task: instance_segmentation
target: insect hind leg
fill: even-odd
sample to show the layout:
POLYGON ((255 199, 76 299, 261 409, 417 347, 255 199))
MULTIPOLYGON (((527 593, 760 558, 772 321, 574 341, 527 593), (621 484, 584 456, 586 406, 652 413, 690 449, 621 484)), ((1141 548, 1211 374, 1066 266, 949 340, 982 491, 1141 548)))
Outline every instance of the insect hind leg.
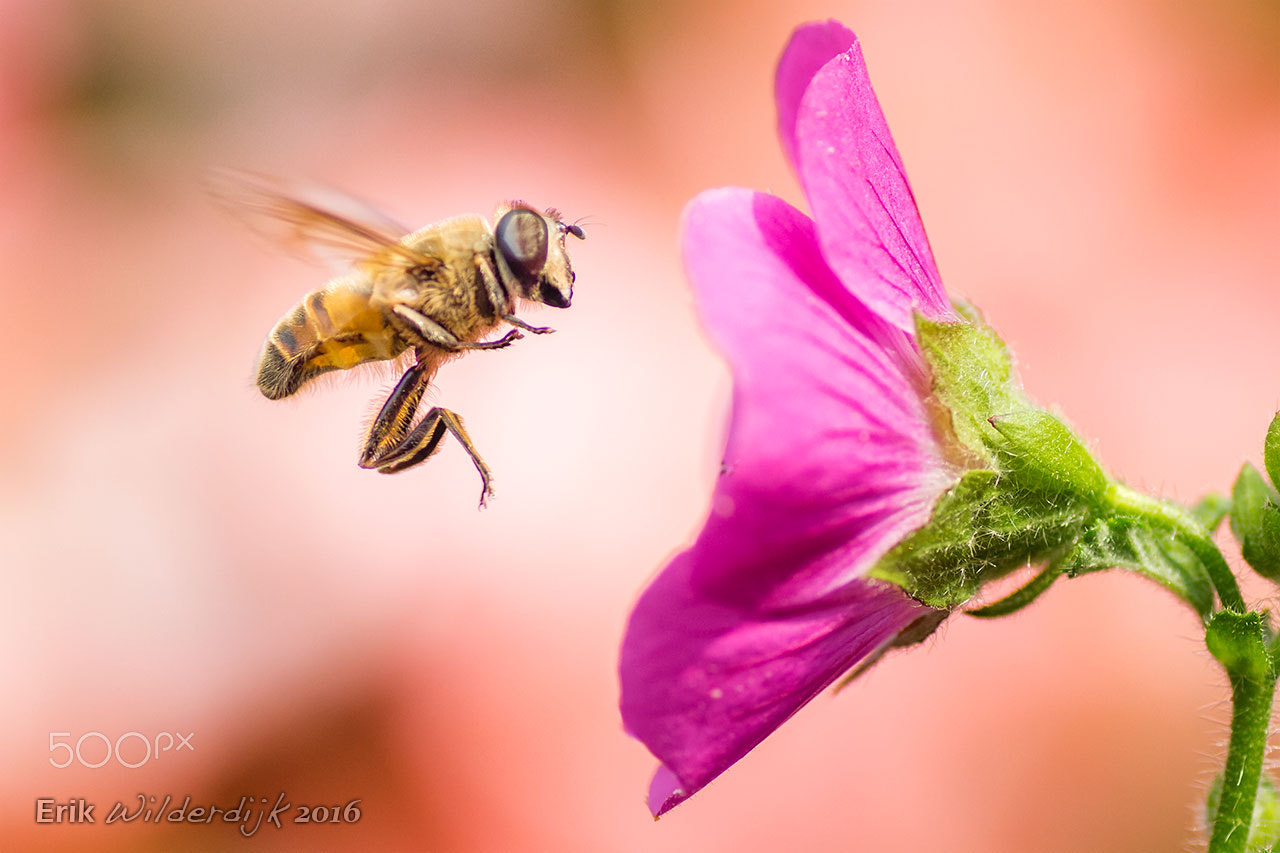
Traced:
POLYGON ((478 452, 457 413, 440 407, 431 408, 416 425, 412 426, 417 409, 429 381, 423 365, 414 365, 401 379, 371 425, 359 463, 361 467, 389 474, 399 472, 422 463, 436 452, 446 432, 453 434, 469 455, 482 479, 481 508, 486 507, 486 499, 492 496, 491 471, 478 452))
POLYGON ((482 491, 479 503, 480 508, 486 507, 486 499, 493 496, 491 471, 478 452, 463 424, 461 417, 453 411, 439 407, 431 408, 414 429, 409 432, 399 444, 388 449, 385 455, 377 459, 375 465, 380 473, 394 473, 405 470, 423 462, 436 453, 446 432, 452 434, 463 447, 475 466, 482 480, 482 491))
POLYGON ((377 460, 375 468, 381 473, 397 473, 424 462, 438 451, 440 442, 447 431, 446 423, 438 416, 439 409, 431 409, 426 416, 403 440, 401 444, 388 450, 386 455, 377 460))

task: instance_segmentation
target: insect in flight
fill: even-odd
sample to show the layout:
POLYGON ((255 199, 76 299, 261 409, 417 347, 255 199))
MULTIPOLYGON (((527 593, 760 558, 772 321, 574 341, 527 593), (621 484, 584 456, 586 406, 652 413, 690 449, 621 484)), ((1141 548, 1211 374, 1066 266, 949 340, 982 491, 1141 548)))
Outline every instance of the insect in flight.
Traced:
POLYGON ((482 479, 481 508, 492 494, 491 474, 456 412, 438 406, 419 414, 419 404, 442 363, 469 350, 501 349, 522 338, 521 330, 540 335, 554 330, 525 323, 515 311, 531 302, 567 309, 575 277, 565 246, 566 237, 585 238, 579 225, 566 223, 555 209, 540 211, 518 200, 498 205, 492 226, 480 215, 455 216, 410 233, 372 217, 347 217, 288 195, 263 179, 223 175, 211 178, 211 192, 256 226, 270 226, 278 238, 334 249, 355 265, 351 272, 308 294, 276 324, 265 342, 258 361, 257 386, 268 399, 285 399, 318 375, 411 355, 413 360, 366 431, 358 465, 384 473, 397 473, 424 462, 437 451, 446 433, 452 434, 468 453, 482 479), (514 327, 495 340, 482 340, 503 323, 514 327))

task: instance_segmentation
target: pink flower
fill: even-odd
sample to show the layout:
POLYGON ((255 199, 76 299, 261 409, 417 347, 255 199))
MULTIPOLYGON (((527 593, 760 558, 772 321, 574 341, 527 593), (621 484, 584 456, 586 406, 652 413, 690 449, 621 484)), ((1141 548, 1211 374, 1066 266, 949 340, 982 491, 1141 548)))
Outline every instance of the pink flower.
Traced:
POLYGON ((843 673, 894 643, 912 624, 931 627, 946 614, 916 602, 896 587, 864 575, 902 537, 925 524, 936 501, 960 474, 932 426, 927 372, 914 340, 914 311, 934 320, 954 320, 899 156, 870 83, 855 35, 835 21, 799 28, 782 56, 775 81, 782 145, 804 188, 813 219, 774 196, 734 187, 705 192, 689 203, 683 222, 684 256, 704 323, 734 369, 734 400, 724 464, 705 525, 691 548, 676 556, 637 601, 620 654, 621 710, 626 728, 662 762, 650 786, 649 806, 656 817, 686 799, 734 763, 843 673))

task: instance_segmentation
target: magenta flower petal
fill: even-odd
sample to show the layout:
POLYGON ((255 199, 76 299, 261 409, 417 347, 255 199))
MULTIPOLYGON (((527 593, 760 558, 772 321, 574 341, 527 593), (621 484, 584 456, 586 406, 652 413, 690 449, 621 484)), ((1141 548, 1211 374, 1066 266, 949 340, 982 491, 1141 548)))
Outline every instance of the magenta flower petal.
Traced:
POLYGON ((855 663, 878 650, 929 609, 913 601, 894 586, 866 580, 855 581, 836 594, 783 612, 749 610, 723 601, 698 583, 693 553, 679 556, 644 594, 634 612, 622 654, 622 714, 629 733, 643 741, 663 763, 650 783, 649 808, 656 817, 691 796, 741 757, 855 663))
POLYGON ((647 802, 651 812, 656 818, 666 810, 681 801, 689 795, 684 791, 678 778, 664 765, 660 765, 651 780, 647 802), (676 799, 668 806, 668 800, 676 799))
MULTIPOLYGON (((783 143, 792 157, 817 225, 823 254, 834 272, 854 289, 865 304, 889 322, 908 333, 914 330, 913 309, 934 320, 953 317, 901 160, 872 87, 857 40, 814 73, 808 70, 822 51, 787 48, 778 75, 781 113, 783 80, 788 81, 786 97, 793 100, 796 82, 809 73, 810 79, 795 114, 793 140, 783 135, 783 143)), ((834 48, 850 33, 833 22, 801 29, 802 43, 834 48)))
POLYGON ((940 445, 927 404, 930 383, 914 339, 914 311, 936 320, 953 319, 899 156, 869 81, 855 35, 834 21, 799 28, 782 56, 776 79, 780 137, 814 211, 814 220, 774 196, 736 188, 705 192, 689 204, 683 224, 685 262, 705 326, 734 369, 733 409, 723 464, 707 519, 693 546, 676 557, 642 595, 631 617, 620 656, 621 712, 628 731, 646 744, 661 763, 648 791, 650 808, 658 816, 705 786, 848 669, 896 641, 916 620, 927 619, 911 639, 930 631, 945 614, 914 601, 897 587, 864 576, 889 549, 927 522, 937 500, 958 476, 940 445))
POLYGON ((846 51, 858 41, 855 34, 836 21, 803 25, 795 31, 780 60, 775 79, 775 89, 778 112, 779 136, 788 161, 794 165, 797 161, 795 150, 795 131, 801 100, 813 77, 827 62, 846 51))
POLYGON ((823 260, 812 220, 777 197, 738 188, 705 192, 688 205, 684 219, 685 259, 705 325, 734 368, 734 405, 724 463, 707 522, 693 547, 673 560, 637 603, 624 641, 620 666, 623 722, 663 763, 651 786, 650 804, 656 815, 682 801, 736 761, 826 686, 929 610, 894 587, 860 577, 889 547, 923 523, 953 475, 941 459, 918 388, 919 356, 912 350, 883 347, 884 326, 834 275, 823 260))
POLYGON ((724 585, 723 595, 759 607, 781 608, 808 602, 857 578, 895 541, 927 521, 933 502, 950 481, 917 388, 918 355, 911 349, 909 363, 876 341, 880 321, 851 295, 824 264, 810 218, 776 197, 738 188, 705 192, 689 204, 684 219, 685 261, 705 326, 734 368, 734 396, 731 426, 710 516, 697 543, 698 571, 703 583, 724 585))

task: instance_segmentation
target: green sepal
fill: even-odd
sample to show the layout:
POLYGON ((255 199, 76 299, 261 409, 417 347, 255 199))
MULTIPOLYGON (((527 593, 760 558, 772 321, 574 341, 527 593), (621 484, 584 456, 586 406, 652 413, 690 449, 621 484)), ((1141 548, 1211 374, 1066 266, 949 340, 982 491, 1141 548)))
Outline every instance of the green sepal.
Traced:
POLYGON ((1273 418, 1269 426, 1264 443, 1264 466, 1273 486, 1280 488, 1280 411, 1273 418))
POLYGON ((949 609, 967 601, 983 583, 994 580, 1030 562, 1038 562, 1075 538, 1088 516, 1084 506, 1068 500, 1052 501, 1012 486, 991 470, 970 470, 938 501, 928 524, 904 538, 882 558, 870 572, 871 576, 897 584, 914 598, 932 607, 949 609))
POLYGON ((1063 570, 1069 577, 1114 568, 1122 568, 1136 571, 1168 589, 1196 610, 1202 620, 1208 618, 1214 604, 1214 590, 1204 566, 1184 541, 1170 535, 1167 529, 1152 526, 1149 519, 1131 516, 1123 510, 1113 510, 1096 519, 1084 530, 1073 551, 1064 562, 1063 570))
POLYGON ((933 376, 933 392, 939 402, 951 415, 951 425, 957 441, 971 453, 989 463, 994 462, 991 446, 999 442, 999 436, 988 421, 994 415, 1007 415, 1028 408, 1029 404, 1017 386, 1009 353, 1002 340, 983 323, 971 307, 958 302, 957 309, 966 314, 969 322, 955 323, 935 322, 920 314, 916 315, 917 342, 933 376))
POLYGON ((1274 490, 1251 464, 1245 462, 1233 486, 1230 524, 1232 532, 1241 546, 1242 556, 1256 572, 1272 580, 1280 580, 1280 508, 1276 507, 1279 499, 1274 490))
MULTIPOLYGON (((1252 818, 1245 848, 1247 853, 1276 853, 1280 848, 1280 793, 1271 778, 1264 773, 1260 778, 1252 812, 1252 818)), ((1222 790, 1222 775, 1219 774, 1212 783, 1206 797, 1207 824, 1211 826, 1216 816, 1222 790)))
POLYGON ((987 422, 1006 440, 996 448, 1000 468, 1030 490, 1049 493, 1069 493, 1077 500, 1094 504, 1102 496, 1108 486, 1108 478, 1086 448, 1060 420, 1044 410, 1030 408, 1008 414, 991 416, 987 422))
POLYGON ((1231 678, 1243 677, 1254 681, 1261 681, 1270 677, 1272 662, 1268 647, 1269 635, 1265 614, 1255 611, 1240 613, 1223 610, 1216 613, 1209 619, 1206 631, 1206 644, 1210 652, 1223 666, 1231 678))
POLYGON ((1102 495, 1109 480, 1083 444, 1059 418, 1033 405, 1019 388, 1008 349, 971 306, 957 302, 956 309, 968 322, 954 323, 935 322, 919 314, 915 317, 918 344, 931 373, 934 402, 946 412, 955 440, 966 453, 989 467, 1016 482, 1017 487, 1044 493, 1071 493, 1075 499, 1090 502, 1102 495))
POLYGON ((993 603, 965 611, 967 615, 978 618, 994 618, 1008 615, 1025 608, 1034 601, 1054 583, 1063 573, 1062 559, 1050 561, 1048 565, 1030 581, 1016 591, 993 603))
POLYGON ((1210 533, 1214 532, 1231 511, 1232 503, 1230 499, 1218 492, 1211 492, 1202 497, 1190 510, 1191 516, 1210 533))
MULTIPOLYGON (((1207 571, 1179 530, 1181 526, 1200 536, 1202 528, 1183 511, 1166 503, 1142 498, 1109 479, 1083 444, 1059 418, 1032 405, 1019 390, 1007 348, 972 309, 960 303, 955 307, 966 322, 940 323, 916 314, 917 343, 929 369, 931 381, 930 407, 941 430, 945 457, 969 469, 936 503, 928 524, 905 537, 871 569, 871 576, 894 583, 920 602, 949 610, 969 600, 983 584, 1029 564, 1056 563, 1064 574, 1073 575, 1115 567, 1134 569, 1170 589, 1206 619, 1215 595, 1207 571)), ((1058 576, 1048 571, 1006 599, 975 611, 981 617, 1004 615, 1026 606, 1058 576)), ((1220 501, 1205 507, 1208 522, 1220 509, 1220 501)))
POLYGON ((918 618, 904 629, 887 644, 859 662, 849 673, 836 684, 833 692, 840 692, 872 667, 889 651, 921 643, 934 633, 950 613, 944 610, 934 610, 926 613, 918 618))

